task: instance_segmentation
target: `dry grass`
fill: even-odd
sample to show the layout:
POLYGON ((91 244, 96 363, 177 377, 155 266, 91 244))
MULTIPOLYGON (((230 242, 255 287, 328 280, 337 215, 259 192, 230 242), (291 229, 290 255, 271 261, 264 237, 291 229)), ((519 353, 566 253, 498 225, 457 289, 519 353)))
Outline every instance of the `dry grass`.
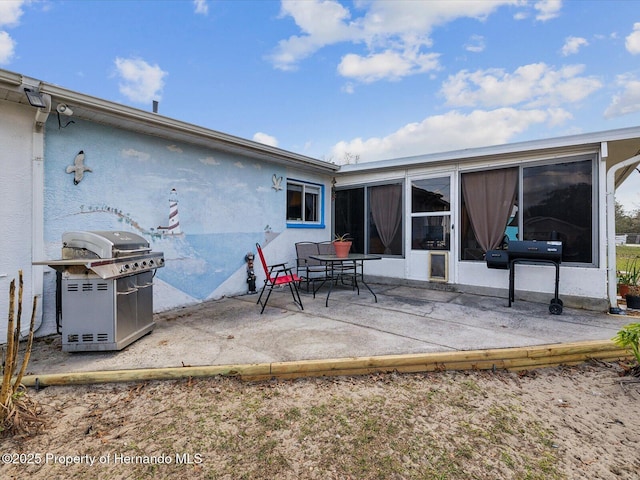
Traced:
POLYGON ((293 479, 552 479, 574 478, 633 479, 640 467, 636 449, 640 441, 640 393, 636 384, 620 384, 617 370, 601 365, 548 369, 523 375, 500 372, 455 372, 402 375, 394 374, 249 383, 222 377, 206 379, 93 386, 49 387, 35 394, 36 400, 45 407, 51 420, 46 430, 37 436, 4 442, 4 452, 39 453, 40 463, 0 466, 1 478, 90 478, 293 479), (81 464, 64 465, 46 455, 87 457, 81 464), (93 457, 95 465, 86 464, 93 457))

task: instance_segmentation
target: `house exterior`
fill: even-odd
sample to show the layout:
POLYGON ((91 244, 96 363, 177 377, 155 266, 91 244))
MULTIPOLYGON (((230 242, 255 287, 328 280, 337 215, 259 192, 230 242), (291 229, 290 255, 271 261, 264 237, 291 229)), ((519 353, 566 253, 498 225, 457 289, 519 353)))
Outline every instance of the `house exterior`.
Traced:
MULTIPOLYGON (((64 231, 120 230, 130 231, 145 237, 154 251, 164 252, 165 267, 157 270, 154 282, 154 307, 157 311, 248 292, 246 254, 254 251, 257 242, 264 246, 267 257, 282 261, 295 259, 294 241, 323 241, 331 237, 331 182, 338 167, 332 164, 143 111, 98 99, 7 71, 0 71, 0 118, 2 214, 7 226, 3 235, 0 262, 0 291, 9 292, 9 282, 24 270, 24 311, 29 313, 32 296, 41 297, 37 314, 38 336, 56 332, 55 270, 31 262, 60 258, 64 231), (40 94, 47 107, 32 107, 25 94, 25 87, 40 94)), ((0 322, 0 343, 6 339, 6 314, 0 322)), ((0 312, 8 312, 8 295, 0 295, 0 312)), ((258 286, 264 276, 256 262, 258 286)))
MULTIPOLYGON (((157 311, 248 292, 245 255, 261 242, 269 259, 295 262, 295 241, 326 241, 336 233, 351 233, 356 251, 381 254, 383 261, 367 263, 367 273, 383 281, 405 281, 504 294, 508 281, 506 271, 488 270, 482 256, 498 235, 518 239, 547 239, 552 233, 564 241, 565 257, 561 268, 560 293, 565 303, 595 308, 616 307, 614 191, 639 162, 640 127, 539 141, 343 166, 333 164, 83 94, 0 69, 0 171, 1 211, 5 226, 0 245, 0 291, 8 292, 10 280, 24 270, 24 312, 29 312, 32 297, 40 298, 36 316, 38 336, 56 333, 55 271, 32 262, 60 258, 62 233, 77 230, 124 230, 143 235, 155 250, 165 253, 166 266, 156 271, 153 308, 157 311), (25 91, 38 93, 44 107, 32 106, 25 91)), ((553 276, 545 267, 523 266, 516 289, 546 299, 553 290, 553 276)), ((0 320, 0 344, 6 340, 6 314, 0 320)), ((8 312, 8 295, 0 295, 0 312, 8 312)), ((258 286, 264 277, 257 266, 258 286)))
MULTIPOLYGON (((481 292, 504 292, 509 283, 507 270, 487 269, 483 252, 500 246, 505 235, 512 240, 561 240, 563 244, 563 261, 560 270, 560 294, 566 305, 603 309, 616 307, 614 190, 633 170, 640 160, 640 127, 612 131, 343 166, 337 176, 335 210, 335 227, 338 232, 348 231, 355 236, 357 251, 381 254, 383 259, 368 266, 368 273, 380 277, 416 281, 438 282, 481 292)), ((549 300, 553 296, 555 284, 554 269, 547 266, 520 265, 515 289, 525 293, 524 298, 549 300)))

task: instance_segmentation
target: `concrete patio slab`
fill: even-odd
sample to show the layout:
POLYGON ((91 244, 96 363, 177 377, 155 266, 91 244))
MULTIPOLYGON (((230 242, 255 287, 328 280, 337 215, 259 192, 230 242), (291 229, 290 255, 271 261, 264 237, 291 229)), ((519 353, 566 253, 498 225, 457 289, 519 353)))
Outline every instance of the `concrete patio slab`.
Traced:
POLYGON ((156 328, 149 334, 120 351, 70 353, 61 351, 61 338, 57 336, 40 339, 34 344, 28 370, 31 375, 135 369, 269 363, 440 352, 450 352, 544 345, 591 340, 609 340, 623 326, 632 321, 628 317, 590 311, 565 308, 562 315, 549 315, 548 305, 519 301, 509 308, 505 298, 493 297, 404 286, 372 285, 378 297, 378 304, 367 290, 361 290, 359 296, 349 288, 335 288, 330 296, 329 307, 325 307, 326 290, 321 290, 315 298, 310 294, 303 294, 304 311, 295 306, 288 291, 275 292, 262 316, 256 303, 257 295, 232 297, 156 314, 156 328))

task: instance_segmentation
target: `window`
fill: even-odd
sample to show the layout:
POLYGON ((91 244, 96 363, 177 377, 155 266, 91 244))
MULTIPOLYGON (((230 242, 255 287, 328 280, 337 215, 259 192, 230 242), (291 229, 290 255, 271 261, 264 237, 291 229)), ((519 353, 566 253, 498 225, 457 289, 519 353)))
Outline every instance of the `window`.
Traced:
POLYGON ((562 163, 518 167, 462 174, 461 243, 461 260, 482 260, 486 250, 494 248, 501 243, 500 239, 506 236, 511 240, 534 240, 545 241, 555 239, 563 242, 563 262, 595 265, 594 198, 594 159, 575 159, 562 163))
POLYGON ((450 177, 444 177, 412 181, 412 211, 411 215, 412 227, 411 250, 450 250, 450 177))
POLYGON ((343 189, 336 191, 335 207, 335 233, 349 233, 353 240, 352 251, 359 253, 365 253, 389 255, 403 255, 403 204, 402 183, 368 186, 349 189, 343 189))
POLYGON ((365 188, 353 188, 353 189, 339 190, 335 191, 335 217, 334 221, 335 233, 340 234, 348 233, 352 240, 352 252, 357 253, 365 253, 365 188))
POLYGON ((302 182, 301 181, 289 180, 287 183, 287 222, 292 222, 289 226, 304 224, 322 225, 323 221, 322 208, 322 200, 323 186, 321 185, 302 182))
POLYGON ((523 168, 523 204, 522 212, 523 240, 545 240, 556 239, 563 241, 563 262, 593 263, 594 236, 593 231, 593 165, 591 160, 523 168))
POLYGON ((506 234, 509 238, 518 234, 513 231, 514 213, 517 209, 519 168, 499 169, 465 173, 461 176, 462 199, 461 230, 461 260, 483 260, 485 252, 496 248, 502 244, 506 234))

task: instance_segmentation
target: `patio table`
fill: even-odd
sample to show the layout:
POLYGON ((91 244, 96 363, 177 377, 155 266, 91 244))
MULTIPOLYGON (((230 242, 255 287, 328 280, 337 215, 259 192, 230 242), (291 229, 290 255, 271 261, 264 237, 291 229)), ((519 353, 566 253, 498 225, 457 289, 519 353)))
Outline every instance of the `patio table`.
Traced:
POLYGON ((358 277, 361 282, 371 293, 377 304, 377 296, 370 287, 364 280, 363 267, 365 261, 374 260, 380 260, 381 256, 369 254, 350 253, 347 257, 339 257, 334 254, 326 254, 310 255, 310 257, 323 263, 330 267, 328 270, 329 275, 318 287, 313 290, 314 299, 318 289, 322 287, 327 280, 330 280, 329 288, 324 306, 328 307, 328 303, 334 282, 346 276, 351 278, 359 296, 358 277))

